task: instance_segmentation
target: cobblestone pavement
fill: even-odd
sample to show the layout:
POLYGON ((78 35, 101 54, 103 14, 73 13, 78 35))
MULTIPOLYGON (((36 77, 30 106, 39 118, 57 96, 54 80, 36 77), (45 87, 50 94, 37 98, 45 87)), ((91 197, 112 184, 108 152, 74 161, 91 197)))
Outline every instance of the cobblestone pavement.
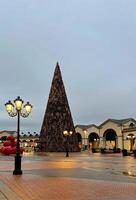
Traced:
POLYGON ((124 157, 120 154, 108 154, 104 155, 98 154, 91 154, 88 152, 81 153, 70 153, 70 157, 66 158, 64 153, 46 153, 38 155, 29 155, 23 156, 22 160, 22 164, 23 176, 13 176, 12 173, 14 166, 14 157, 6 156, 0 156, 0 200, 6 200, 4 199, 15 200, 78 200, 132 200, 136 199, 136 159, 132 157, 124 157))

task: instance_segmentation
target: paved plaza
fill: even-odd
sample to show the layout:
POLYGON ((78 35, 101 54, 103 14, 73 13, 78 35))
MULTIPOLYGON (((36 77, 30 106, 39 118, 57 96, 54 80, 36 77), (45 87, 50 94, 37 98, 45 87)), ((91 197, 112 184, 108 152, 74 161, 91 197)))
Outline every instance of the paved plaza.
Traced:
POLYGON ((131 156, 126 157, 122 157, 122 154, 105 154, 105 155, 97 153, 93 154, 87 151, 79 153, 70 153, 70 157, 65 157, 65 153, 41 153, 36 155, 30 154, 24 155, 22 159, 22 164, 23 176, 13 176, 12 174, 14 167, 14 157, 10 156, 0 156, 0 200, 68 200, 132 200, 136 200, 136 159, 131 156))

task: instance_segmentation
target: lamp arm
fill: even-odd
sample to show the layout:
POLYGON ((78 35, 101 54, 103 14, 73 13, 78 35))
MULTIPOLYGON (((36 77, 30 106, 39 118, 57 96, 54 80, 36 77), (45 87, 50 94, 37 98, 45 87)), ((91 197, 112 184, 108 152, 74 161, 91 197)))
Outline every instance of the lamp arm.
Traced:
POLYGON ((24 113, 20 112, 21 117, 26 118, 29 116, 29 113, 24 113))
POLYGON ((14 117, 17 116, 17 112, 8 112, 8 114, 10 117, 14 117))

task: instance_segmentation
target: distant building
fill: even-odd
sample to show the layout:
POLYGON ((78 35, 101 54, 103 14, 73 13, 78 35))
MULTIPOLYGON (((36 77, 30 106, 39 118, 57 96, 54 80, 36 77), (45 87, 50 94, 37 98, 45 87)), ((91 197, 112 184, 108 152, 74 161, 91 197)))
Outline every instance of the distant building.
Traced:
MULTIPOLYGON (((24 147, 29 151, 35 150, 33 149, 39 145, 39 134, 35 132, 33 133, 28 132, 27 134, 23 133, 20 134, 20 146, 22 147, 24 147)), ((0 146, 4 145, 1 143, 6 140, 8 136, 12 135, 13 136, 16 138, 17 136, 17 132, 15 131, 9 131, 3 130, 5 131, 0 131, 0 146)))
POLYGON ((20 134, 20 143, 21 145, 19 146, 23 147, 28 148, 29 151, 34 150, 34 148, 38 146, 39 144, 39 134, 35 132, 33 133, 28 132, 27 134, 23 133, 20 134))
MULTIPOLYGON (((76 125, 75 128, 76 133, 78 140, 79 147, 82 149, 93 149, 91 148, 98 149, 102 148, 111 149, 118 148, 122 149, 133 150, 133 149, 136 144, 136 120, 132 118, 126 118, 128 119, 123 119, 119 120, 115 119, 108 119, 98 126, 94 124, 86 125, 76 125)), ((40 135, 36 133, 32 133, 28 132, 27 134, 23 133, 20 134, 20 143, 21 147, 29 148, 28 149, 29 151, 34 150, 34 147, 37 147, 40 143, 39 139, 40 135)), ((6 136, 12 135, 16 138, 16 131, 9 131, 3 130, 5 131, 0 131, 0 141, 2 144, 2 141, 6 140, 6 136)))
POLYGON ((78 137, 79 144, 81 147, 82 148, 101 148, 112 149, 116 148, 131 150, 133 149, 135 138, 136 140, 136 120, 132 118, 126 118, 128 119, 123 119, 119 120, 115 119, 108 119, 98 126, 94 125, 96 124, 84 125, 76 125, 75 129, 78 137))
POLYGON ((17 136, 17 135, 16 131, 12 131, 2 130, 4 131, 0 131, 0 139, 1 141, 5 141, 7 137, 11 135, 15 137, 17 136))

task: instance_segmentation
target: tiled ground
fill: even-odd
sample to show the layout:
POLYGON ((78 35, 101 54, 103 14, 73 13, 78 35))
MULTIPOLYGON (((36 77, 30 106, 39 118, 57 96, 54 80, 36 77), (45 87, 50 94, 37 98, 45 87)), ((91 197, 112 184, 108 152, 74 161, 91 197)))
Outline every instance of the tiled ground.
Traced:
MULTIPOLYGON (((0 200, 6 200, 4 199, 15 200, 80 200, 136 200, 136 177, 123 175, 124 174, 120 172, 126 171, 124 172, 131 171, 135 173, 136 159, 130 157, 128 158, 124 158, 120 155, 105 155, 107 156, 84 154, 71 154, 69 158, 65 158, 63 154, 51 154, 43 156, 25 157, 22 160, 22 167, 24 174, 21 176, 13 176, 12 173, 14 166, 14 158, 10 157, 0 157, 0 180, 2 184, 6 186, 10 190, 7 195, 5 188, 4 194, 4 198, 0 192, 0 200), (15 198, 14 193, 18 196, 15 198)), ((0 191, 2 192, 2 188, 0 184, 0 191)))
POLYGON ((129 200, 129 197, 136 199, 136 185, 134 184, 120 183, 112 182, 87 180, 83 179, 61 178, 56 177, 52 178, 35 176, 14 176, 14 177, 10 175, 6 177, 2 177, 2 179, 7 186, 19 196, 23 199, 28 200, 45 200, 43 199, 52 200, 77 200, 75 199, 82 200, 96 200, 115 199, 120 198, 120 200, 123 199, 127 199, 129 200))

